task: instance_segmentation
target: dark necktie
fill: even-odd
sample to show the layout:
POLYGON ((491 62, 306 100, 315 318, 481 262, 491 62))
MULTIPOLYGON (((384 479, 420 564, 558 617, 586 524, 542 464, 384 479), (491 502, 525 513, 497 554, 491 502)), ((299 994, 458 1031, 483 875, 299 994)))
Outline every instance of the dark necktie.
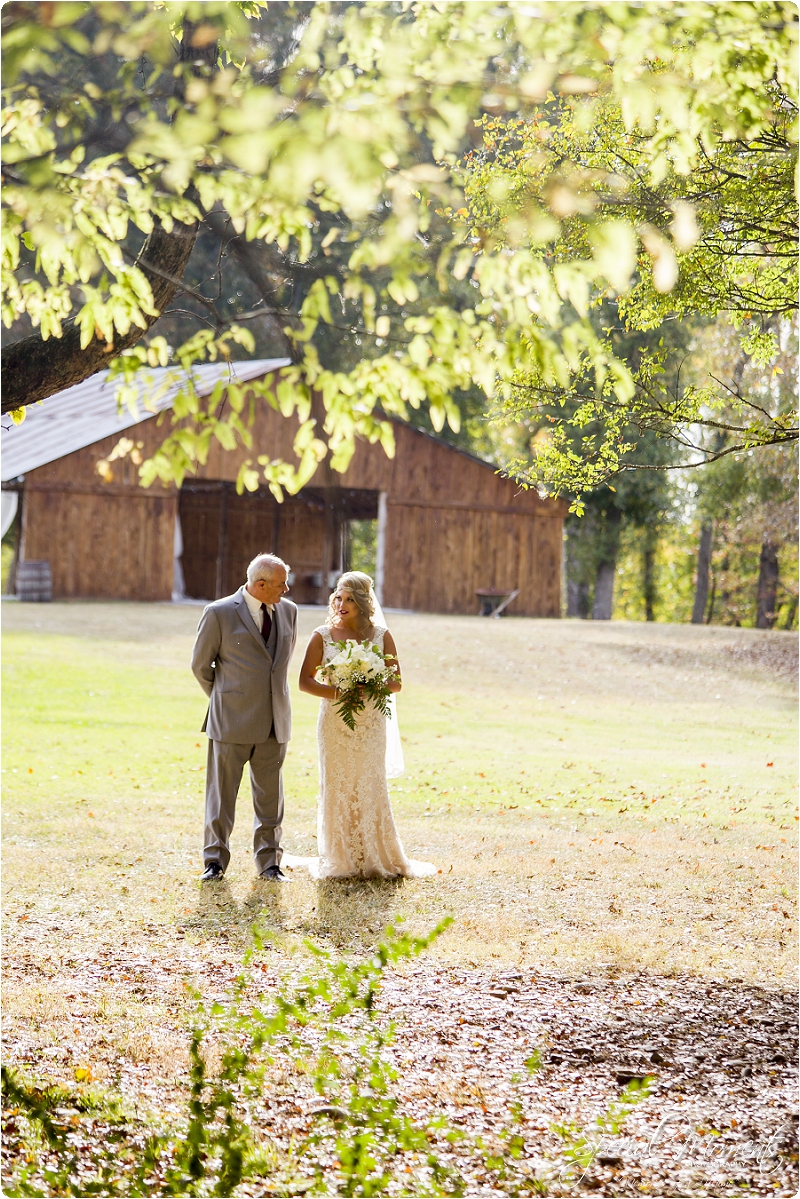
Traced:
POLYGON ((265 643, 267 643, 271 632, 272 620, 269 610, 266 604, 262 603, 261 608, 263 616, 262 629, 262 635, 265 643))

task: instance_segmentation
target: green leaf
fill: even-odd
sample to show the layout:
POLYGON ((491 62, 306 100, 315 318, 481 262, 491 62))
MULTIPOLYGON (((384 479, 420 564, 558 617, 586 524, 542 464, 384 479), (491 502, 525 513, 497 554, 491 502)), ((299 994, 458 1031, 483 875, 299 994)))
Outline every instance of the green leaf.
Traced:
POLYGON ((617 292, 623 292, 627 290, 636 267, 637 242, 635 232, 628 222, 620 220, 605 220, 593 225, 589 231, 589 239, 592 247, 594 261, 601 276, 605 278, 617 292))
POLYGON ((216 422, 213 429, 214 434, 217 439, 225 450, 232 450, 236 448, 237 443, 236 438, 232 430, 228 424, 221 422, 216 422))

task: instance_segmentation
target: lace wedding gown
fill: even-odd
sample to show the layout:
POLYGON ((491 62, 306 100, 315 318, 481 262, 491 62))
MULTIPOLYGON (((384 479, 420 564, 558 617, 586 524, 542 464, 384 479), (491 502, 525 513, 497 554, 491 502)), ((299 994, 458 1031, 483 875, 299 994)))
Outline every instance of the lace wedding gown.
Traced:
MULTIPOLYGON (((317 731, 319 752, 320 792, 318 814, 318 840, 319 858, 308 862, 312 875, 320 879, 348 877, 423 877, 435 874, 435 866, 406 858, 394 821, 389 800, 386 767, 387 720, 369 701, 356 718, 355 731, 348 729, 330 700, 320 701, 317 731)), ((331 638, 330 630, 324 626, 317 629, 323 640, 323 663, 330 661, 338 651, 331 638)), ((372 641, 383 650, 384 627, 374 626, 372 641)))

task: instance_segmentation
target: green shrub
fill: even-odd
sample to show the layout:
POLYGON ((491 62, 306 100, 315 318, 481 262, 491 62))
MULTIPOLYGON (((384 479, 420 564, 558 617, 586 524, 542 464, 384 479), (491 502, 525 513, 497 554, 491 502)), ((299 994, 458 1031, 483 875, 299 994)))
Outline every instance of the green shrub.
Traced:
MULTIPOLYGON (((275 993, 254 998, 249 965, 263 947, 257 931, 228 1003, 204 1003, 198 995, 191 1028, 189 1092, 183 1117, 168 1124, 131 1116, 119 1099, 87 1090, 72 1092, 57 1086, 36 1086, 3 1068, 5 1155, 13 1165, 5 1180, 4 1195, 215 1196, 250 1194, 255 1183, 272 1195, 318 1194, 348 1196, 464 1194, 464 1175, 447 1160, 461 1141, 458 1156, 465 1169, 477 1169, 494 1191, 514 1197, 547 1194, 546 1177, 577 1185, 597 1154, 600 1137, 617 1134, 630 1109, 648 1094, 648 1082, 630 1084, 587 1131, 573 1124, 550 1126, 562 1144, 558 1162, 532 1161, 524 1133, 524 1107, 519 1092, 508 1106, 509 1117, 492 1130, 491 1144, 450 1127, 445 1117, 414 1121, 404 1112, 393 1090, 398 1077, 388 1054, 394 1026, 378 1016, 376 1000, 386 968, 423 952, 451 921, 448 917, 424 937, 411 937, 391 929, 371 956, 353 965, 310 945, 312 965, 300 979, 285 978, 275 993), (287 1145, 269 1136, 269 1118, 262 1105, 266 1087, 273 1095, 288 1071, 288 1095, 296 1103, 299 1088, 314 1089, 320 1101, 311 1110, 312 1130, 287 1145), (218 1065, 209 1070, 212 1043, 218 1065)), ((540 1051, 534 1050, 525 1063, 529 1076, 544 1068, 540 1051)))
POLYGON ((440 1119, 419 1126, 402 1112, 390 1088, 397 1077, 385 1054, 394 1030, 376 1020, 375 997, 386 967, 423 950, 451 923, 448 917, 426 937, 411 937, 392 930, 366 961, 351 965, 313 947, 313 968, 297 982, 285 982, 274 997, 249 1000, 249 959, 262 948, 257 932, 229 1004, 198 1005, 190 1040, 190 1090, 185 1118, 161 1131, 127 1117, 117 1101, 27 1084, 6 1068, 2 1076, 9 1148, 16 1139, 18 1163, 4 1190, 7 1195, 234 1195, 240 1184, 269 1175, 271 1193, 332 1192, 349 1197, 382 1195, 391 1183, 399 1194, 447 1195, 463 1193, 462 1179, 435 1152, 439 1136, 447 1143, 459 1137, 440 1119), (293 1061, 324 1101, 314 1112, 316 1127, 291 1153, 261 1140, 251 1115, 275 1056, 293 1061), (223 1041, 219 1068, 210 1076, 203 1047, 212 1033, 223 1041), (96 1119, 77 1144, 73 1127, 89 1111, 96 1119))

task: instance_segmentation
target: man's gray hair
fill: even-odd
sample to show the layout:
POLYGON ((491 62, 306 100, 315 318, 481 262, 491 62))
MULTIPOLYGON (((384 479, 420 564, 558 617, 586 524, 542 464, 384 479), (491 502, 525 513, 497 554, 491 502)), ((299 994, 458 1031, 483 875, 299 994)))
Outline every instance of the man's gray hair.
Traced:
POLYGON ((247 583, 251 585, 260 579, 267 579, 279 569, 285 569, 288 577, 290 567, 277 555, 270 553, 263 553, 257 555, 250 563, 247 568, 247 583))

